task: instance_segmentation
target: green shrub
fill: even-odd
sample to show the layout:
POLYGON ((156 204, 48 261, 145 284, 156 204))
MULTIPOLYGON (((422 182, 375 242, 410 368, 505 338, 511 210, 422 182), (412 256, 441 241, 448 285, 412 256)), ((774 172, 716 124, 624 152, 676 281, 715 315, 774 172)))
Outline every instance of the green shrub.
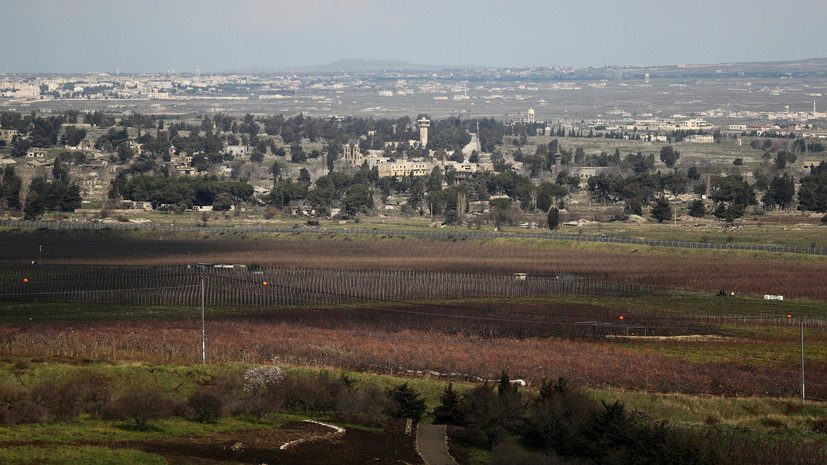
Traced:
POLYGON ((336 401, 336 411, 343 415, 356 418, 360 421, 370 426, 380 426, 387 418, 387 412, 392 409, 393 403, 388 397, 387 391, 371 384, 359 390, 348 389, 343 391, 338 397, 336 401))
POLYGON ((129 418, 134 420, 139 431, 146 431, 148 420, 164 417, 168 415, 169 407, 167 400, 157 387, 149 385, 140 385, 131 388, 118 399, 115 404, 117 409, 124 418, 129 418))
POLYGON ((191 414, 191 418, 196 421, 202 423, 213 423, 222 415, 223 404, 221 398, 214 392, 205 389, 201 389, 192 393, 188 399, 187 403, 191 414))
POLYGON ((10 410, 6 421, 10 424, 22 424, 39 423, 43 421, 46 413, 41 407, 30 401, 25 400, 15 404, 10 410))

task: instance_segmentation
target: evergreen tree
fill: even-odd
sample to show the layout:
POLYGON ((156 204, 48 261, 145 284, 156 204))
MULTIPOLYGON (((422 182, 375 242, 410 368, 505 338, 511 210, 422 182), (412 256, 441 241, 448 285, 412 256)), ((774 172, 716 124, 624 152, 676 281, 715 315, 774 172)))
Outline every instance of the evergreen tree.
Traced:
POLYGON ((559 209, 555 208, 551 208, 548 212, 547 220, 549 229, 553 230, 556 229, 560 226, 560 216, 559 209))
POLYGON ((461 426, 465 424, 465 416, 462 407, 462 395, 454 389, 451 382, 444 389, 440 397, 441 402, 439 406, 435 407, 433 412, 434 416, 434 423, 438 424, 457 425, 461 426))
POLYGON ((213 211, 227 211, 231 209, 233 203, 232 198, 230 194, 226 192, 221 192, 216 195, 212 205, 213 207, 213 211))
POLYGON ((766 192, 762 199, 763 203, 769 207, 778 206, 782 208, 788 207, 793 201, 795 194, 795 183, 793 177, 789 175, 776 176, 771 180, 766 192))
POLYGON ((2 182, 0 182, 0 207, 6 207, 10 209, 21 209, 20 194, 22 186, 22 179, 16 174, 13 166, 7 165, 3 171, 2 182))
POLYGON ((39 176, 32 179, 27 192, 25 205, 23 210, 26 219, 36 219, 47 210, 47 198, 48 184, 46 180, 43 176, 39 176))
POLYGON ((689 215, 693 217, 702 218, 706 213, 704 203, 703 201, 698 199, 691 202, 689 210, 689 215))
POLYGON ((290 145, 291 161, 295 163, 303 163, 307 161, 307 156, 302 147, 300 143, 297 142, 290 145))
POLYGON ((65 187, 61 196, 59 210, 65 212, 71 212, 81 207, 82 205, 81 188, 74 182, 65 187))
POLYGON ((388 389, 388 394, 394 402, 395 406, 390 413, 394 418, 410 418, 416 422, 420 421, 426 410, 425 400, 421 396, 421 395, 412 388, 407 383, 388 389))
POLYGON ((672 219, 672 208, 668 201, 664 198, 660 198, 650 210, 651 216, 659 222, 657 223, 662 223, 665 221, 672 219))
POLYGON ((274 177, 274 184, 276 180, 277 181, 281 173, 281 169, 280 164, 276 161, 272 164, 271 170, 270 170, 274 177))
POLYGON ((801 186, 798 193, 799 203, 799 208, 803 210, 809 210, 819 212, 823 212, 827 211, 827 162, 822 162, 817 166, 813 167, 810 174, 801 178, 801 186))

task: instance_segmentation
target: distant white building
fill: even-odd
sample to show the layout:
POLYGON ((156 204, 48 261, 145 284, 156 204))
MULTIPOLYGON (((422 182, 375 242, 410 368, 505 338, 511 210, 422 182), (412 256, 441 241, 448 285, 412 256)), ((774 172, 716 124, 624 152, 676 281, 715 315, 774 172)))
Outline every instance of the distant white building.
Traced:
POLYGON ((706 129, 711 128, 711 125, 702 119, 690 119, 685 121, 681 122, 679 128, 685 130, 691 130, 706 129))
POLYGON ((40 97, 40 90, 38 87, 30 86, 26 86, 17 90, 13 93, 14 98, 23 99, 35 99, 40 97))
POLYGON ((244 157, 248 156, 249 152, 249 145, 228 145, 226 149, 225 148, 225 153, 231 155, 235 158, 236 157, 244 157))
POLYGON ((415 176, 425 176, 431 173, 434 164, 430 162, 399 161, 395 162, 379 161, 376 165, 380 177, 392 177, 415 176))
POLYGON ((685 141, 689 142, 700 143, 713 143, 715 138, 711 135, 690 135, 685 138, 685 141))

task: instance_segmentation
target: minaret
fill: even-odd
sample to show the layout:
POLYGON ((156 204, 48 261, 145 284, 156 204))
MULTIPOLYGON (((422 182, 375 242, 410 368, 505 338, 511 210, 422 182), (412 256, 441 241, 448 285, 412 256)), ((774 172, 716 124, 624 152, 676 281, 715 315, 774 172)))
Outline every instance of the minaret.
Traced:
POLYGON ((420 135, 420 143, 423 148, 427 147, 428 139, 428 129, 430 125, 430 121, 427 117, 423 116, 417 120, 417 126, 419 127, 420 135))
POLYGON ((562 170, 562 156, 560 153, 559 149, 559 145, 558 144, 556 152, 554 156, 555 169, 555 173, 559 174, 562 170))

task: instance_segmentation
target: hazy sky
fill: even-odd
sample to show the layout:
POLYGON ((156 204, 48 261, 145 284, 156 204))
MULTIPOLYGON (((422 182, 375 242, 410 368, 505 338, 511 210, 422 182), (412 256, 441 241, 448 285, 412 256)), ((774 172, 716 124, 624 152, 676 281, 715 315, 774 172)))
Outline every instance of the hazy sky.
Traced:
POLYGON ((158 72, 167 70, 208 72, 255 67, 284 67, 323 64, 346 58, 406 61, 419 64, 499 66, 581 66, 681 64, 787 60, 827 56, 827 0, 701 0, 678 2, 663 0, 566 0, 423 0, 402 2, 389 0, 0 0, 0 72, 85 72, 89 71, 158 72))

